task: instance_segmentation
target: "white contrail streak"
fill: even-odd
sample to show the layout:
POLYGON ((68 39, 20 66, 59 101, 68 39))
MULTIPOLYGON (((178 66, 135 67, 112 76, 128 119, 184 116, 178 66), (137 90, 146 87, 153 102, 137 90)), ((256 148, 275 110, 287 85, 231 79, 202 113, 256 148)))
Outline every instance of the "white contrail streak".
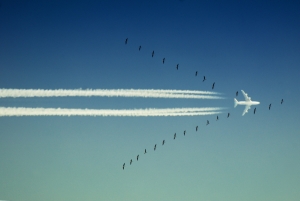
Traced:
POLYGON ((101 110, 95 109, 72 109, 50 108, 31 108, 17 107, 19 108, 13 107, 0 107, 0 116, 121 116, 133 116, 131 117, 138 116, 145 116, 143 117, 150 116, 191 116, 210 115, 222 113, 221 110, 225 108, 215 107, 217 108, 177 108, 157 109, 153 108, 145 109, 135 109, 121 110, 99 109, 101 110))
POLYGON ((33 97, 65 97, 69 96, 73 97, 77 96, 78 97, 88 97, 92 96, 111 97, 132 97, 155 98, 174 98, 197 99, 223 99, 223 97, 217 96, 214 96, 220 93, 205 91, 178 90, 157 90, 149 89, 151 90, 119 89, 110 90, 106 89, 86 89, 88 90, 76 89, 71 90, 63 89, 50 90, 36 89, 0 89, 0 98, 18 98, 22 97, 26 98, 33 97))

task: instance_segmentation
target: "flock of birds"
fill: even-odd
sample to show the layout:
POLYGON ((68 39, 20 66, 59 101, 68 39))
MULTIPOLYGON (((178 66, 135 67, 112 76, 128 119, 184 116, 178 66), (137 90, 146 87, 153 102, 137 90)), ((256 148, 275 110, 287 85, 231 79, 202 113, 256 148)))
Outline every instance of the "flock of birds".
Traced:
MULTIPOLYGON (((126 46, 128 42, 128 38, 126 38, 125 40, 125 44, 126 46)), ((140 160, 139 159, 139 153, 136 157, 136 161, 140 160)), ((175 140, 177 134, 175 133, 173 137, 173 140, 175 140)), ((214 89, 215 85, 215 81, 212 85, 212 89, 214 89)), ((162 142, 162 147, 166 142, 164 139, 162 142)), ((206 125, 206 126, 210 124, 209 120, 207 120, 206 125)), ((154 147, 154 151, 156 150, 157 146, 157 144, 155 144, 154 147)), ((142 47, 142 46, 140 45, 138 49, 140 52, 142 47)), ((220 120, 219 119, 219 116, 217 114, 216 121, 220 120)), ((151 54, 153 58, 154 56, 154 49, 151 54)), ((162 61, 163 65, 165 62, 165 58, 163 58, 162 61)), ((176 67, 177 71, 179 68, 179 64, 177 64, 176 67)), ((271 102, 268 107, 270 111, 272 103, 271 105, 271 102)), ((205 78, 207 77, 203 76, 203 82, 207 79, 205 78)), ((185 137, 186 133, 186 130, 184 130, 183 134, 185 137)), ((122 167, 124 171, 125 167, 125 162, 122 167)), ((195 74, 196 77, 198 75, 198 71, 196 71, 195 74)), ((230 117, 230 113, 228 113, 227 116, 228 119, 230 117)), ((130 162, 130 166, 133 162, 133 161, 131 158, 130 162)), ((196 133, 198 130, 198 124, 195 129, 196 129, 196 133)), ((144 154, 148 153, 147 152, 146 148, 144 151, 144 154)), ((254 109, 254 115, 256 112, 256 106, 254 109)), ((238 95, 238 91, 236 91, 236 98, 238 95)), ((280 103, 283 104, 283 100, 282 98, 280 103)))

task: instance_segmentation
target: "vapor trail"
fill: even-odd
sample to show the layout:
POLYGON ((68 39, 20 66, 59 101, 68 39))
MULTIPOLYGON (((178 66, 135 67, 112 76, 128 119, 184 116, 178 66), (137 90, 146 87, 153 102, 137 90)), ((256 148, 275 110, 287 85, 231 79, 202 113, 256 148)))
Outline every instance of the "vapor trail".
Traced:
POLYGON ((72 109, 50 108, 30 108, 18 107, 20 108, 12 107, 0 107, 0 116, 121 116, 130 116, 134 117, 141 116, 147 117, 145 116, 191 116, 210 115, 222 113, 221 110, 225 108, 221 108, 176 108, 158 109, 154 108, 144 109, 112 110, 108 109, 99 109, 101 110, 93 109, 72 109))
POLYGON ((115 89, 111 90, 105 89, 86 89, 88 90, 76 89, 71 90, 63 89, 50 90, 36 89, 0 89, 0 98, 18 98, 22 97, 26 98, 33 97, 65 97, 69 96, 73 97, 77 96, 77 97, 81 96, 86 97, 94 96, 109 97, 132 97, 155 98, 174 98, 197 99, 224 99, 221 97, 216 95, 220 93, 205 91, 178 90, 157 90, 149 89, 151 90, 131 89, 115 89))

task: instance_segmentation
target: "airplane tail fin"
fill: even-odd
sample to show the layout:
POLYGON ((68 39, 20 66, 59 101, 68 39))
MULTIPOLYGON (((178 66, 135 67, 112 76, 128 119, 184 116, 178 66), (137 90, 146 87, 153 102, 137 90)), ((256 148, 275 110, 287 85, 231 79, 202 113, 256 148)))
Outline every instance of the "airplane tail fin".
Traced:
POLYGON ((238 104, 238 102, 236 98, 234 98, 234 106, 235 108, 238 104))

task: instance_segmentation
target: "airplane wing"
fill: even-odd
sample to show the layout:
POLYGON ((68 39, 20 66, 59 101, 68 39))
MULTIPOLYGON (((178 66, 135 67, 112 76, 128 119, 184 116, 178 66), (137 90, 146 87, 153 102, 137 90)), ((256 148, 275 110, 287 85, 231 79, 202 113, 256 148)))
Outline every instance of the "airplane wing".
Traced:
POLYGON ((248 111, 251 107, 251 105, 246 105, 242 115, 242 116, 246 115, 244 114, 248 112, 248 111))
POLYGON ((251 101, 251 97, 248 97, 247 93, 245 93, 242 89, 241 91, 245 99, 245 101, 251 101))

